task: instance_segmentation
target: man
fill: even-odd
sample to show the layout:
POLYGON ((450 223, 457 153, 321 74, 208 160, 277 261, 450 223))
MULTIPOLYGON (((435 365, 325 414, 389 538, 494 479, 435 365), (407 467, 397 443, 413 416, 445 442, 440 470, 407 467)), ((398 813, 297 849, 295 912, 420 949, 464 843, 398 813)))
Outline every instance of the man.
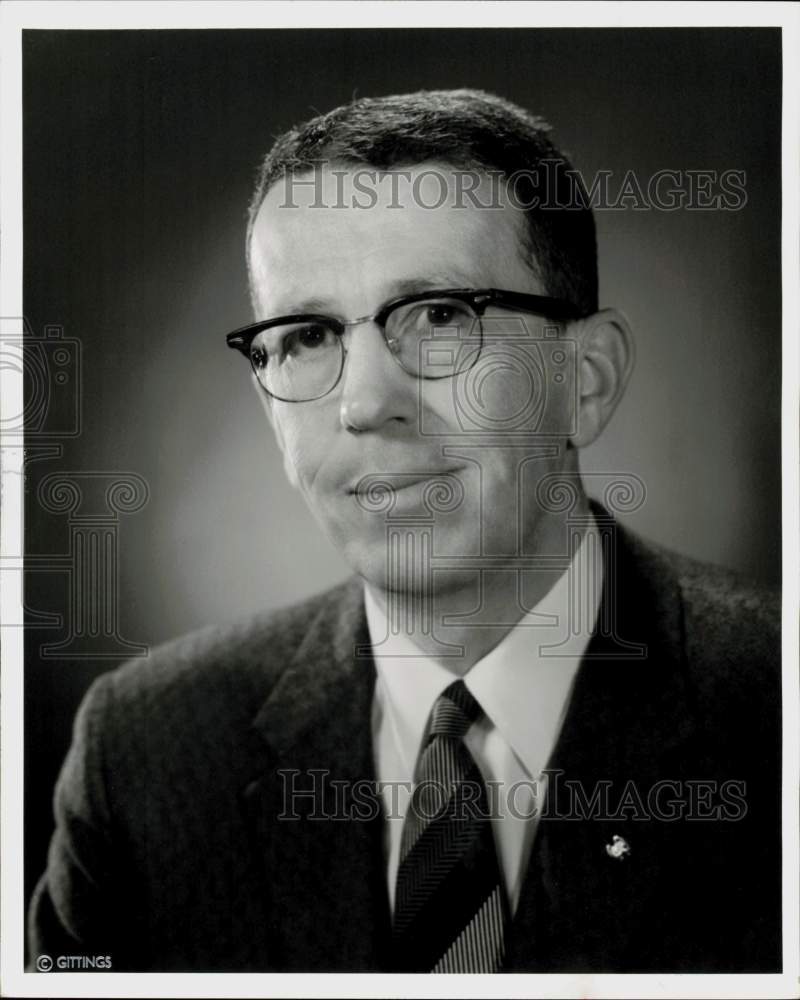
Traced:
MULTIPOLYGON (((578 451, 600 435, 619 402, 632 368, 632 336, 622 314, 598 307, 594 225, 582 183, 549 139, 544 123, 506 101, 472 90, 357 100, 280 137, 262 166, 248 226, 248 265, 257 323, 227 338, 246 357, 291 479, 354 570, 354 580, 328 593, 237 627, 199 633, 100 678, 85 698, 56 794, 57 829, 31 911, 31 954, 108 954, 115 970, 529 972, 754 972, 780 969, 779 650, 776 602, 720 571, 667 553, 628 534, 607 509, 643 502, 643 485, 634 474, 600 477, 607 505, 589 504, 579 472, 578 451)), ((253 524, 276 529, 259 509, 253 524)))

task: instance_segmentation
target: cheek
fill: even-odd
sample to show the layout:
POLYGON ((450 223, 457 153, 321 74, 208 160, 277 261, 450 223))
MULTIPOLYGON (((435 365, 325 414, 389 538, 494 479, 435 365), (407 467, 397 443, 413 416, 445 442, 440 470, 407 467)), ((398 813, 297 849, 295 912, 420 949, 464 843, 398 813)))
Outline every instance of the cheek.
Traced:
POLYGON ((325 422, 312 412, 308 403, 303 407, 292 407, 286 404, 276 404, 274 418, 285 461, 293 468, 301 487, 307 489, 314 480, 330 445, 330 434, 325 434, 325 422))

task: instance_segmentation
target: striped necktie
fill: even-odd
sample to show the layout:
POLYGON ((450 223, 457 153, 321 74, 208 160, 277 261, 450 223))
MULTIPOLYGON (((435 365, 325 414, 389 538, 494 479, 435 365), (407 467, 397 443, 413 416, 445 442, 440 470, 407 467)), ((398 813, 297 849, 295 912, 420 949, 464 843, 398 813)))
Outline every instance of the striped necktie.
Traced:
POLYGON ((415 787, 404 824, 396 887, 393 938, 395 960, 400 971, 451 973, 494 972, 502 967, 504 930, 508 909, 491 827, 486 791, 480 771, 462 739, 482 710, 460 679, 449 686, 434 704, 415 775, 415 787))

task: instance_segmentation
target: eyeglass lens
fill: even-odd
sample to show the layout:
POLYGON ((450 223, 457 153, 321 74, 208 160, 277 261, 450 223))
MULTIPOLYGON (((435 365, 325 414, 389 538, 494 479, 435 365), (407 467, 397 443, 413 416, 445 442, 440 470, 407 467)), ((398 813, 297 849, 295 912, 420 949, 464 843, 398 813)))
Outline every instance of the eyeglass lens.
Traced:
MULTIPOLYGON (((481 347, 481 325, 479 316, 467 303, 454 299, 437 297, 398 305, 386 316, 384 335, 387 346, 400 366, 408 373, 421 378, 432 379, 450 377, 468 369, 475 363, 481 347)), ((340 328, 317 319, 309 319, 270 327, 253 337, 250 349, 251 364, 261 384, 272 395, 285 401, 307 401, 321 397, 333 389, 340 378, 344 361, 344 345, 340 328)))

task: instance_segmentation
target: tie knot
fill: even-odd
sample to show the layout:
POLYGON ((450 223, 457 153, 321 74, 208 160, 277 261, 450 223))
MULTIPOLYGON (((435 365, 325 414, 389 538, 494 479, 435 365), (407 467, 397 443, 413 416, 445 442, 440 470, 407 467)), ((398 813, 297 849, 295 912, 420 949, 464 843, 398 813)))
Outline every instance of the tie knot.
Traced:
POLYGON ((435 736, 445 736, 461 739, 481 712, 480 705, 468 690, 461 679, 452 683, 439 697, 435 703, 432 711, 428 738, 435 736))

